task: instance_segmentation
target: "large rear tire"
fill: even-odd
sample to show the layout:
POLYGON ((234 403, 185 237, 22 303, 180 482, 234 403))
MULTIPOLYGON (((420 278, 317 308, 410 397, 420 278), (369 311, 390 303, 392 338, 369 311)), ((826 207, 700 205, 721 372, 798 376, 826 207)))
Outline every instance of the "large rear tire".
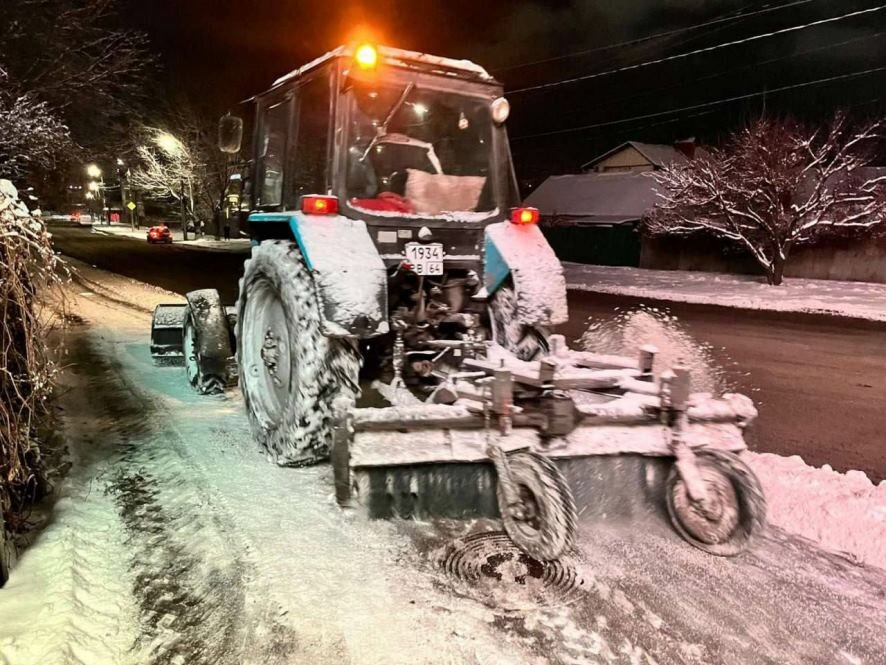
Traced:
POLYGON ((269 240, 254 247, 251 258, 246 261, 237 308, 236 337, 240 382, 253 434, 272 460, 282 466, 302 466, 316 463, 328 458, 334 425, 333 402, 340 398, 355 400, 359 391, 358 379, 360 364, 359 354, 353 341, 327 337, 323 334, 319 295, 313 279, 296 244, 289 241, 269 240))
POLYGON ((548 331, 541 327, 525 324, 519 321, 517 294, 512 284, 509 282, 502 285, 493 295, 489 303, 489 315, 493 338, 496 343, 517 356, 521 360, 528 361, 537 360, 549 353, 548 331))
POLYGON ((750 468, 735 453, 715 450, 700 450, 695 452, 697 465, 711 501, 714 515, 705 515, 689 496, 685 485, 675 465, 671 469, 666 484, 666 501, 668 513, 675 530, 691 545, 706 552, 719 556, 735 556, 749 547, 753 538, 761 532, 765 525, 766 501, 758 479, 750 468))

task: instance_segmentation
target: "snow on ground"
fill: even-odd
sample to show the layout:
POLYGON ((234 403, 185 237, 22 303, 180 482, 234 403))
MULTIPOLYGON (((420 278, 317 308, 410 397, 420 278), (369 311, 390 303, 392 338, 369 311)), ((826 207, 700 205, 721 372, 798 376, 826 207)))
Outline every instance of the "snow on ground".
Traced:
MULTIPOLYGON (((193 239, 193 233, 189 234, 190 239, 186 241, 182 240, 181 230, 171 229, 174 242, 176 246, 190 249, 241 252, 248 250, 251 242, 248 238, 234 238, 228 241, 224 240, 215 240, 214 235, 210 234, 198 239, 193 239)), ((110 225, 96 224, 91 229, 95 233, 133 239, 146 242, 147 227, 132 230, 129 225, 110 225)))
POLYGON ((71 286, 70 292, 78 298, 102 298, 130 308, 150 313, 158 304, 183 304, 187 301, 183 296, 127 277, 99 269, 84 262, 70 257, 65 257, 65 261, 70 268, 71 286))
POLYGON ((807 466, 799 456, 785 457, 773 454, 748 452, 745 456, 761 481, 768 504, 768 518, 770 523, 819 543, 830 550, 847 553, 864 563, 886 569, 886 479, 875 486, 862 471, 850 471, 844 475, 826 466, 819 468, 807 466))
POLYGON ((671 301, 771 311, 828 314, 878 321, 886 321, 886 284, 791 278, 786 278, 780 287, 772 287, 759 277, 754 276, 688 271, 671 271, 563 263, 568 288, 664 301, 671 301))
MULTIPOLYGON (((752 552, 733 560, 712 557, 683 544, 663 521, 623 530, 599 524, 583 524, 575 567, 583 581, 571 604, 508 610, 489 608, 438 570, 411 533, 418 528, 447 543, 435 524, 370 521, 336 506, 328 466, 289 470, 267 463, 252 441, 237 390, 210 399, 189 391, 180 368, 153 367, 147 349, 149 318, 143 310, 111 301, 74 283, 69 307, 87 322, 70 330, 68 388, 63 397, 65 432, 75 458, 52 522, 22 559, 0 597, 0 664, 13 665, 87 663, 411 663, 798 663, 880 663, 886 639, 878 629, 886 619, 882 570, 859 568, 773 529, 752 552)), ((809 515, 790 507, 789 483, 805 484, 806 470, 786 468, 765 456, 757 456, 777 523, 802 533, 809 515)), ((859 478, 849 473, 824 493, 847 503, 836 519, 870 520, 871 502, 847 502, 859 478)), ((108 292, 140 302, 166 295, 93 269, 87 279, 108 282, 108 292)), ((844 541, 834 540, 828 546, 848 550, 844 541)))

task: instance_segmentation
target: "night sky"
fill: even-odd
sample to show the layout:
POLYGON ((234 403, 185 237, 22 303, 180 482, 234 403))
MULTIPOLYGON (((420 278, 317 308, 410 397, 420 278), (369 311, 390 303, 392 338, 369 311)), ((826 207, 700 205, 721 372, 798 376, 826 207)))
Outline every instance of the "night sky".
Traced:
MULTIPOLYGON (((161 81, 171 96, 184 94, 194 103, 216 112, 269 86, 276 77, 351 38, 366 36, 388 45, 478 61, 489 69, 511 90, 606 71, 886 4, 886 0, 785 0, 766 3, 743 0, 609 0, 530 2, 483 0, 399 1, 291 0, 122 0, 126 22, 148 33, 161 60, 161 81)), ((582 162, 628 139, 666 143, 691 136, 710 143, 763 110, 818 120, 842 106, 860 115, 886 114, 886 71, 780 92, 777 88, 886 66, 886 8, 864 15, 716 51, 548 89, 508 95, 514 108, 509 126, 518 172, 527 182, 548 174, 575 171, 582 162), (672 114, 670 110, 767 90, 767 95, 672 114), (590 125, 601 126, 558 134, 546 134, 590 125)))

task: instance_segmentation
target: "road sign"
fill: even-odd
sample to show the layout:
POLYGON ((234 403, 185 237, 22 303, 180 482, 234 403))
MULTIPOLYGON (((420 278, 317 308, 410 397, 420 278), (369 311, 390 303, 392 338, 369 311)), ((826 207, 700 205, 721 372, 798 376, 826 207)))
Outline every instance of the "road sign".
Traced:
POLYGON ((137 207, 135 202, 131 201, 127 203, 127 208, 131 211, 135 210, 136 206, 137 207))

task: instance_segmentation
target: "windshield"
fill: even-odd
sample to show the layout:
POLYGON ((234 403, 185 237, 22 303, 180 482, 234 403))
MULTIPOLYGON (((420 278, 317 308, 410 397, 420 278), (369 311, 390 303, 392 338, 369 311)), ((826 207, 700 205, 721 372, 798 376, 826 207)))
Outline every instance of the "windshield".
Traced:
POLYGON ((350 139, 348 155, 347 199, 354 209, 375 213, 396 213, 402 215, 431 216, 459 213, 490 213, 495 208, 491 167, 492 145, 492 123, 488 100, 459 94, 426 89, 414 84, 402 85, 372 85, 358 82, 351 90, 350 139))

